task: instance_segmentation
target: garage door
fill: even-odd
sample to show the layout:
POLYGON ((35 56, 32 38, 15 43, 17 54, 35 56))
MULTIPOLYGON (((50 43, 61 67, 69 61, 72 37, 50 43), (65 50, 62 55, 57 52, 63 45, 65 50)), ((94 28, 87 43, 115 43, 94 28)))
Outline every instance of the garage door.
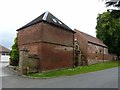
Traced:
POLYGON ((1 55, 1 62, 9 62, 9 60, 10 56, 8 55, 1 55))

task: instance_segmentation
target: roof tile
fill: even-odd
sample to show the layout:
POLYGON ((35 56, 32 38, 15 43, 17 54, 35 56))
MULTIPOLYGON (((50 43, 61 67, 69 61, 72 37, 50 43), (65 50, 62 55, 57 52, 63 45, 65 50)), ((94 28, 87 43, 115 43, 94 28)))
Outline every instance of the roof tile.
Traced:
POLYGON ((10 50, 5 47, 1 45, 0 46, 0 52, 10 52, 10 50))
POLYGON ((102 41, 97 38, 87 34, 78 30, 75 30, 75 32, 82 35, 88 42, 96 44, 102 46, 107 47, 102 41))

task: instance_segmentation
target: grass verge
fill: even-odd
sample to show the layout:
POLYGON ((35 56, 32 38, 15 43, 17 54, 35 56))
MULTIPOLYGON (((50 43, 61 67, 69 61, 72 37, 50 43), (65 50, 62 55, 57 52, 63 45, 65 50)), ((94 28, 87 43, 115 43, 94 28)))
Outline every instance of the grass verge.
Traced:
POLYGON ((58 70, 54 71, 41 73, 37 73, 29 74, 28 76, 35 78, 51 78, 61 76, 68 76, 73 75, 86 73, 91 72, 102 70, 111 68, 120 66, 120 64, 118 64, 118 61, 114 61, 112 62, 108 62, 100 63, 88 66, 81 66, 69 69, 58 70))

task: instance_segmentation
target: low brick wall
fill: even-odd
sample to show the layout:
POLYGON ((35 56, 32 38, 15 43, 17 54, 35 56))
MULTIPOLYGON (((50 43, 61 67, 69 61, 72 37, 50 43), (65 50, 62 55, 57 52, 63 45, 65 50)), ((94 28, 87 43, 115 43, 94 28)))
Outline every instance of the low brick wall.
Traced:
POLYGON ((24 74, 26 74, 38 72, 38 61, 39 59, 37 55, 29 55, 29 51, 26 49, 22 49, 21 51, 20 49, 20 54, 19 67, 19 71, 21 75, 24 74))
POLYGON ((28 55, 28 71, 29 73, 33 73, 38 72, 38 63, 39 59, 37 55, 28 55))
POLYGON ((109 62, 111 60, 102 60, 98 59, 100 60, 94 59, 88 59, 88 65, 92 65, 93 64, 105 62, 109 62))
POLYGON ((88 59, 88 65, 95 64, 99 62, 98 60, 92 59, 88 59))

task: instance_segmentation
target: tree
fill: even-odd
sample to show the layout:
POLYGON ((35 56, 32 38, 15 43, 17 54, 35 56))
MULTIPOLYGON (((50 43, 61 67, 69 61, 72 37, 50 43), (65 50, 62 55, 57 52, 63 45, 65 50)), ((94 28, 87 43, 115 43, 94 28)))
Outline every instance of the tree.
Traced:
MULTIPOLYGON (((120 10, 112 10, 110 14, 111 14, 111 16, 115 18, 115 19, 120 18, 120 10)), ((108 11, 109 11, 109 10, 108 9, 108 11)))
POLYGON ((14 40, 14 44, 12 45, 12 49, 10 53, 10 60, 11 58, 10 64, 14 66, 18 66, 19 60, 19 55, 18 44, 17 43, 18 39, 17 36, 14 40))
POLYGON ((108 8, 108 6, 112 6, 115 7, 120 8, 120 0, 103 0, 107 3, 105 3, 108 8))
POLYGON ((120 0, 103 0, 101 1, 105 1, 105 3, 107 7, 112 6, 116 8, 112 9, 112 12, 109 14, 116 15, 113 17, 120 18, 120 0))
POLYGON ((109 53, 113 53, 118 55, 116 56, 120 56, 120 17, 116 18, 116 15, 119 14, 120 14, 120 12, 116 13, 115 13, 112 11, 109 11, 105 12, 103 14, 99 14, 97 18, 96 32, 97 34, 95 35, 107 45, 109 49, 109 53))

